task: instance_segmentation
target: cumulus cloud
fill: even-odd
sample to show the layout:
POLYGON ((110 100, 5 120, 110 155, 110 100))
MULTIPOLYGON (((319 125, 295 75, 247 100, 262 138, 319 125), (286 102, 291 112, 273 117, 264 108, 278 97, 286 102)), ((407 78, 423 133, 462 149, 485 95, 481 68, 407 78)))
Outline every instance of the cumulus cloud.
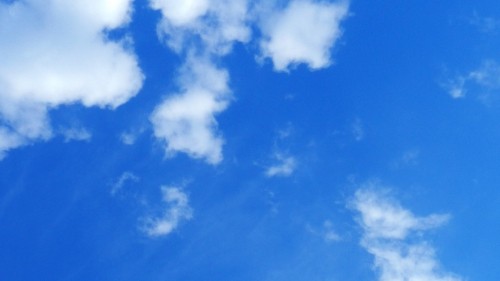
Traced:
POLYGON ((333 3, 320 1, 302 0, 295 0, 290 2, 286 8, 272 13, 262 24, 262 28, 263 38, 260 42, 260 46, 263 57, 270 57, 277 71, 287 71, 291 66, 302 63, 306 64, 312 69, 318 69, 326 67, 331 64, 331 58, 330 50, 341 36, 342 32, 340 26, 341 22, 348 14, 348 1, 342 1, 333 3))
POLYGON ((179 91, 169 94, 163 102, 156 107, 150 118, 153 125, 155 137, 164 143, 167 155, 172 155, 178 152, 183 152, 196 159, 202 159, 211 164, 217 164, 223 159, 222 150, 224 140, 217 131, 217 124, 215 116, 226 109, 231 98, 231 92, 228 84, 229 78, 227 71, 216 66, 215 59, 230 53, 234 42, 247 42, 250 38, 250 29, 247 24, 248 4, 246 0, 194 0, 184 1, 162 0, 150 0, 151 8, 161 11, 163 17, 158 26, 159 37, 174 51, 185 57, 185 62, 179 73, 179 91))
POLYGON ((193 211, 189 204, 189 199, 187 194, 177 187, 167 187, 165 186, 161 188, 163 200, 166 205, 162 215, 155 218, 146 218, 145 221, 144 231, 148 236, 155 237, 164 236, 169 234, 178 227, 179 223, 184 220, 190 220, 193 215, 193 211))
MULTIPOLYGON (((149 0, 150 6, 162 13, 162 18, 157 27, 159 38, 175 52, 184 58, 185 62, 179 76, 179 91, 170 94, 155 110, 151 116, 155 136, 165 144, 167 155, 183 152, 194 158, 203 159, 212 164, 218 164, 222 159, 223 138, 217 131, 215 116, 227 108, 231 97, 228 83, 229 77, 228 72, 218 67, 215 61, 230 53, 235 43, 249 43, 254 25, 261 27, 264 38, 259 42, 264 57, 271 57, 277 70, 287 70, 290 65, 305 63, 312 69, 327 67, 330 63, 330 49, 341 35, 340 23, 347 14, 348 6, 347 1, 331 3, 301 0, 293 1, 283 10, 274 2, 257 1, 251 4, 248 0, 189 0, 185 1, 165 0, 149 0), (261 22, 260 18, 266 18, 271 15, 270 19, 261 22)), ((278 159, 285 162, 270 168, 269 176, 292 174, 296 161, 292 158, 278 159)))
POLYGON ((108 40, 105 33, 126 24, 130 20, 131 0, 102 1, 98 0, 81 0, 73 1, 51 0, 45 1, 31 0, 9 2, 0 2, 0 79, 0 133, 2 137, 0 144, 0 154, 4 154, 7 150, 41 139, 49 139, 53 134, 47 114, 49 110, 65 104, 81 103, 85 106, 94 106, 114 108, 126 102, 138 92, 142 85, 143 77, 133 53, 120 42, 108 40))
POLYGON ((194 21, 199 17, 204 15, 208 11, 210 2, 207 0, 187 0, 183 1, 169 0, 151 0, 150 2, 152 8, 162 11, 163 16, 175 26, 181 26, 188 25, 194 21))
POLYGON ((180 84, 181 92, 169 95, 154 111, 151 117, 151 121, 153 125, 155 137, 164 142, 167 155, 172 155, 176 152, 184 152, 194 158, 203 159, 209 163, 216 164, 222 160, 222 147, 224 140, 217 134, 217 123, 214 116, 226 108, 231 96, 228 84, 228 75, 226 71, 216 68, 211 62, 194 58, 191 58, 181 71, 180 78, 180 84))
POLYGON ((285 177, 292 175, 296 168, 297 164, 297 163, 296 159, 292 156, 290 156, 284 155, 280 153, 276 153, 274 156, 276 163, 270 166, 266 169, 265 174, 268 177, 274 177, 278 176, 285 177))
POLYGON ((380 191, 379 187, 371 185, 358 190, 355 194, 351 207, 359 213, 358 223, 364 229, 361 244, 368 252, 374 256, 374 264, 380 275, 379 280, 383 281, 406 280, 415 281, 419 280, 434 281, 458 281, 462 278, 443 270, 435 254, 435 250, 427 241, 415 238, 415 233, 420 233, 425 230, 440 226, 448 220, 449 215, 439 215, 435 214, 424 217, 417 217, 410 211, 404 208, 394 199, 389 196, 387 191, 380 191))
POLYGON ((196 46, 203 52, 221 55, 227 54, 231 49, 233 42, 247 42, 250 38, 251 31, 248 22, 248 4, 247 0, 190 0, 186 1, 166 0, 150 0, 151 7, 162 12, 163 18, 158 27, 159 34, 164 41, 175 51, 180 52, 186 49, 190 49, 196 46))

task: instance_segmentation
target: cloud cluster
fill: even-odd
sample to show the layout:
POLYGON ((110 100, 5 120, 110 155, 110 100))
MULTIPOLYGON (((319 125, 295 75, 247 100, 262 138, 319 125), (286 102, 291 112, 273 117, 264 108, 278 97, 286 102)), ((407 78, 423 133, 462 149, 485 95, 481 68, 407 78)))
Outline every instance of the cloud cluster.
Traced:
POLYGON ((48 113, 52 109, 62 105, 78 103, 88 106, 115 108, 124 103, 137 94, 142 85, 143 77, 135 56, 122 42, 117 42, 107 39, 106 32, 124 25, 130 20, 131 0, 102 1, 98 0, 79 0, 73 1, 51 0, 25 0, 8 3, 0 2, 0 77, 0 152, 1 157, 10 149, 41 139, 49 139, 52 134, 48 113))
MULTIPOLYGON (((190 0, 186 1, 164 0, 150 0, 150 6, 161 12, 162 18, 158 26, 159 38, 175 52, 184 57, 185 62, 179 73, 179 91, 170 94, 154 111, 150 118, 157 138, 165 144, 167 155, 183 152, 197 159, 202 159, 211 164, 218 164, 223 158, 222 153, 223 139, 217 128, 216 115, 226 109, 231 99, 228 72, 217 66, 216 60, 230 53, 235 43, 249 43, 252 39, 252 28, 261 29, 262 38, 256 40, 260 43, 260 58, 271 58, 276 71, 287 71, 289 67, 302 63, 307 64, 312 69, 327 67, 330 63, 330 50, 341 34, 340 23, 347 14, 348 2, 328 3, 310 0, 293 0, 284 8, 274 1, 266 2, 262 1, 250 2, 246 0, 190 0)), ((289 158, 287 166, 270 173, 277 174, 290 173, 294 165, 289 158)))
POLYGON ((380 275, 379 280, 384 281, 406 280, 411 281, 423 280, 430 281, 459 281, 461 278, 442 269, 433 249, 428 242, 415 239, 414 234, 422 231, 440 226, 449 219, 447 215, 432 215, 425 217, 418 217, 408 210, 404 208, 384 191, 380 191, 379 187, 369 186, 356 191, 351 207, 359 213, 359 218, 358 222, 364 232, 361 244, 375 259, 374 264, 380 275))
POLYGON ((164 236, 169 234, 176 229, 181 221, 191 219, 193 215, 193 211, 189 205, 188 195, 179 188, 177 187, 164 187, 162 189, 163 200, 166 205, 162 215, 160 217, 152 218, 146 218, 145 221, 144 231, 148 236, 155 237, 164 236))

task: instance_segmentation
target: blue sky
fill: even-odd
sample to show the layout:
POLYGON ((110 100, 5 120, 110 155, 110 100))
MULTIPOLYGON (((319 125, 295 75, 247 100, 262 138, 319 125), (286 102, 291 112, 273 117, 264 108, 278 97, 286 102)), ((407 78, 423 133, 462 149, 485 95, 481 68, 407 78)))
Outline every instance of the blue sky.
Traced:
POLYGON ((457 1, 199 0, 76 0, 0 0, 0 280, 225 280, 294 281, 347 280, 418 281, 499 280, 499 224, 500 110, 500 7, 496 1, 457 1))

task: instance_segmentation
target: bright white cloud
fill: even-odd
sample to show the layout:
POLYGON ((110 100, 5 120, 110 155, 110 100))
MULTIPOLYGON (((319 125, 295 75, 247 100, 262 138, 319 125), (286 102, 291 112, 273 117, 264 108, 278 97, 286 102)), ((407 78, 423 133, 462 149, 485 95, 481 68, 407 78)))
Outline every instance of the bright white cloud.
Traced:
MULTIPOLYGON (((153 124, 155 136, 165 144, 167 155, 183 152, 194 158, 203 159, 212 164, 218 164, 222 159, 223 138, 217 133, 216 115, 226 109, 231 99, 227 72, 216 67, 215 60, 231 52, 233 44, 250 42, 253 26, 265 14, 274 15, 262 25, 264 38, 261 42, 264 57, 272 57, 276 70, 286 70, 291 64, 306 63, 313 69, 325 67, 330 64, 330 49, 341 34, 339 23, 347 15, 348 5, 347 1, 331 3, 300 0, 293 2, 281 12, 273 3, 264 4, 259 1, 251 4, 248 0, 191 0, 185 1, 163 0, 149 0, 150 6, 162 13, 162 19, 158 25, 159 38, 175 52, 184 57, 186 61, 180 73, 179 91, 170 95, 155 109, 150 119, 153 124)), ((266 174, 270 176, 286 176, 291 174, 295 167, 295 159, 289 157, 285 159, 277 159, 284 162, 270 168, 266 174)))
POLYGON ((231 49, 233 43, 237 41, 242 42, 247 42, 250 38, 251 31, 248 22, 248 5, 247 0, 190 0, 186 1, 166 0, 150 0, 151 7, 162 12, 163 19, 159 25, 159 33, 161 36, 173 50, 179 52, 187 49, 190 50, 197 44, 202 44, 200 52, 222 55, 227 54, 231 49))
POLYGON ((151 0, 150 2, 153 9, 161 10, 164 17, 175 26, 179 26, 188 25, 202 16, 207 12, 210 6, 210 0, 186 0, 182 1, 174 0, 151 0))
POLYGON ((412 239, 415 233, 442 225, 448 219, 448 215, 432 215, 425 217, 418 217, 408 210, 403 208, 400 204, 388 195, 387 191, 382 191, 371 185, 357 191, 352 202, 352 208, 360 214, 358 221, 364 232, 361 244, 375 259, 374 264, 380 274, 379 281, 418 281, 422 280, 429 281, 458 281, 462 279, 451 273, 446 272, 442 269, 433 249, 428 242, 417 239, 412 239))
POLYGON ((294 0, 283 10, 277 11, 265 19, 262 25, 263 38, 260 43, 261 51, 263 57, 267 57, 272 59, 274 67, 277 71, 287 71, 291 66, 302 63, 306 64, 312 69, 318 69, 326 67, 331 64, 331 58, 330 50, 338 40, 342 33, 340 26, 341 22, 348 15, 348 1, 343 1, 332 3, 320 1, 304 0, 294 0))
POLYGON ((224 140, 217 134, 217 123, 214 116, 226 108, 231 96, 228 84, 228 75, 226 71, 218 69, 208 61, 192 58, 182 70, 180 77, 180 84, 181 92, 170 95, 155 109, 151 117, 155 136, 165 143, 167 155, 171 155, 177 152, 184 152, 194 158, 203 159, 212 164, 218 164, 222 159, 222 147, 224 140))
POLYGON ((354 208, 361 213, 360 223, 365 231, 365 235, 370 238, 397 239, 405 239, 411 232, 433 228, 442 224, 449 218, 445 215, 434 215, 420 218, 415 216, 409 211, 400 206, 396 201, 392 199, 382 192, 378 192, 368 189, 361 189, 355 193, 354 208))
POLYGON ((142 85, 143 78, 135 57, 122 43, 108 40, 104 34, 108 30, 122 26, 129 21, 132 0, 82 0, 74 1, 52 0, 45 1, 35 0, 26 0, 9 3, 0 3, 0 76, 0 121, 1 131, 6 141, 0 142, 0 153, 38 139, 47 139, 52 135, 50 123, 47 116, 48 110, 66 104, 81 103, 86 106, 94 106, 114 108, 126 102, 138 92, 142 85))
POLYGON ((284 155, 280 153, 276 153, 274 156, 276 163, 272 165, 266 169, 265 173, 267 177, 274 177, 278 176, 285 177, 292 175, 296 168, 297 164, 297 162, 295 158, 291 156, 284 155))
POLYGON ((188 195, 179 188, 175 187, 164 187, 161 188, 163 200, 166 205, 162 215, 156 218, 146 218, 145 223, 144 230, 148 236, 155 237, 164 236, 169 234, 178 227, 179 223, 184 220, 190 220, 193 215, 193 211, 189 204, 189 200, 188 195))

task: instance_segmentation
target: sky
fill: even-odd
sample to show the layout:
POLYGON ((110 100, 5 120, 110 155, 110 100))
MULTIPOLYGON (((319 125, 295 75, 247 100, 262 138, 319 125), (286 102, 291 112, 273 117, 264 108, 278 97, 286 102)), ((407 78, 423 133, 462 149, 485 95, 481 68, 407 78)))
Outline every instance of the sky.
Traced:
POLYGON ((247 0, 0 0, 0 280, 142 280, 377 281, 433 281, 500 280, 500 245, 500 173, 500 53, 500 5, 494 0, 469 1, 247 0))

